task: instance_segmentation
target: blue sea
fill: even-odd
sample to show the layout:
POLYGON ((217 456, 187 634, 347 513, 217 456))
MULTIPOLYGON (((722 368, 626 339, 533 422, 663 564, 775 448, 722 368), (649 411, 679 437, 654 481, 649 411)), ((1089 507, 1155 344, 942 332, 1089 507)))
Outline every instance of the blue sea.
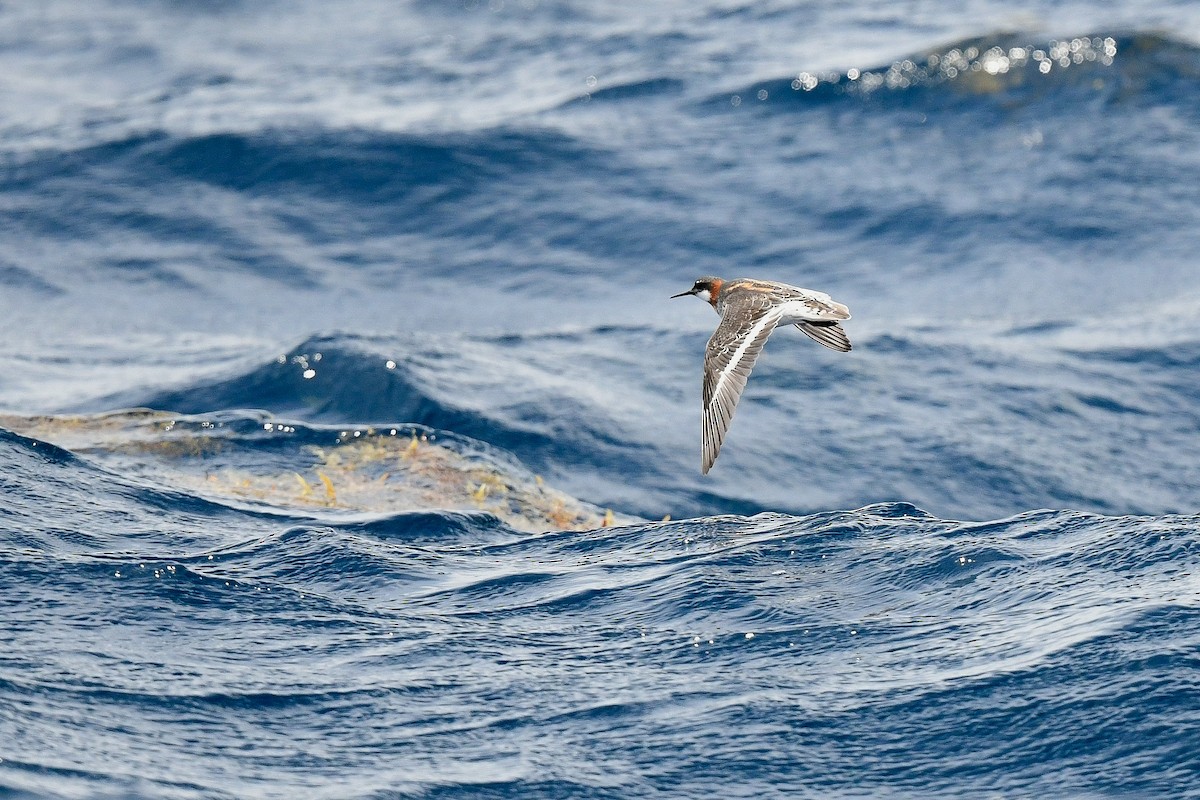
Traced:
POLYGON ((49 0, 0 4, 0 798, 49 798, 1200 798, 1200 5, 1193 2, 939 2, 462 0, 312 2, 49 0), (852 309, 850 354, 823 349, 790 327, 765 347, 712 473, 700 475, 700 363, 718 318, 696 298, 668 299, 704 275, 767 278, 827 292, 852 309))

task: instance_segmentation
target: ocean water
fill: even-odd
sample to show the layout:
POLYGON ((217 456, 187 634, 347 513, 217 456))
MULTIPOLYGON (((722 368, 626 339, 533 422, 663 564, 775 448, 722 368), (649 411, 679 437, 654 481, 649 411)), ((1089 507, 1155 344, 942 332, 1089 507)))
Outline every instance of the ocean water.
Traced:
POLYGON ((611 2, 530 0, 297 3, 52 2, 0 4, 0 760, 0 798, 629 798, 633 797, 1200 798, 1200 6, 1190 3, 611 2), (702 274, 770 278, 826 291, 852 309, 850 354, 827 352, 794 330, 777 331, 763 352, 713 472, 700 476, 700 359, 718 318, 694 298, 668 300, 702 274))

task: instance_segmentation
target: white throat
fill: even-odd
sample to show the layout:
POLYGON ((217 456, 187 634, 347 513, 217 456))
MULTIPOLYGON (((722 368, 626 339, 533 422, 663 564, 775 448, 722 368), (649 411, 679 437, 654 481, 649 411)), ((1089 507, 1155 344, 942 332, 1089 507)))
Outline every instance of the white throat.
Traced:
POLYGON ((704 289, 696 293, 696 296, 700 298, 706 302, 711 302, 711 295, 710 290, 704 289))

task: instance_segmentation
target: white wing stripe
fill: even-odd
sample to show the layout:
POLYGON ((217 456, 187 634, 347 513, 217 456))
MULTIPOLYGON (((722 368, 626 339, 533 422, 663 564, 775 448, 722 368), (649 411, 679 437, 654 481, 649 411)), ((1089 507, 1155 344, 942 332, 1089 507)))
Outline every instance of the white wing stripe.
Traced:
POLYGON ((728 362, 725 369, 720 374, 713 388, 709 409, 717 399, 722 397, 725 385, 738 368, 747 351, 762 333, 765 327, 772 328, 777 324, 779 317, 778 311, 772 311, 767 313, 746 333, 737 349, 728 362))

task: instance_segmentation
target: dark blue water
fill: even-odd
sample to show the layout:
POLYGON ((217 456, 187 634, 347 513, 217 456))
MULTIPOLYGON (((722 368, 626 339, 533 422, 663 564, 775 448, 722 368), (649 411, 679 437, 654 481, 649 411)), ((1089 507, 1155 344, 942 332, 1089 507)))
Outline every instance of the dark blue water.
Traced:
POLYGON ((0 5, 0 711, 0 798, 770 797, 1200 797, 1200 15, 1194 4, 940 4, 453 2, 204 5, 144 1, 0 5), (770 278, 828 292, 851 307, 852 354, 828 352, 795 331, 779 331, 764 350, 713 472, 700 476, 700 361, 717 318, 696 299, 667 300, 702 274, 770 278))

